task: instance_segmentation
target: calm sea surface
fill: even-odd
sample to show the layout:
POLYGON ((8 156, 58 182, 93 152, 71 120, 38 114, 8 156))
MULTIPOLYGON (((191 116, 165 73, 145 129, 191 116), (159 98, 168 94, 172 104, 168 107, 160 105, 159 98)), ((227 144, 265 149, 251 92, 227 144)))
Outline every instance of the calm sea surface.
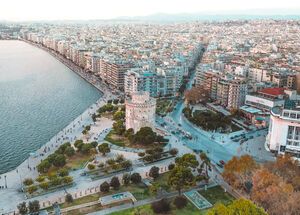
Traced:
POLYGON ((37 149, 46 142, 85 110, 88 106, 92 104, 101 97, 100 92, 46 52, 23 42, 19 41, 0 41, 0 173, 10 170, 20 164, 28 157, 29 153, 37 149))

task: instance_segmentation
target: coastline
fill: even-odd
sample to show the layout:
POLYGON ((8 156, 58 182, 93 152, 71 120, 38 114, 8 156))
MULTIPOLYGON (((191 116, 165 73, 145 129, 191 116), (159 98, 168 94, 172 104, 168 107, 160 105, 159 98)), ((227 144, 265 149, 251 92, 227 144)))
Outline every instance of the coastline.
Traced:
MULTIPOLYGON (((23 179, 30 176, 31 177, 35 175, 35 169, 30 169, 33 163, 37 164, 44 158, 53 152, 51 149, 55 150, 58 146, 67 141, 72 141, 72 139, 66 137, 67 133, 70 136, 73 132, 73 140, 77 139, 76 138, 76 134, 81 133, 83 129, 83 126, 90 124, 92 121, 91 115, 97 111, 97 109, 106 103, 107 99, 112 99, 116 97, 109 90, 107 86, 106 86, 98 80, 94 80, 97 78, 93 74, 84 72, 84 70, 69 60, 66 59, 62 56, 52 52, 46 48, 30 42, 25 40, 19 40, 34 46, 41 49, 45 51, 51 55, 66 66, 73 72, 78 75, 83 79, 94 87, 101 92, 101 97, 91 105, 81 114, 72 121, 65 127, 55 135, 47 142, 41 145, 39 149, 36 150, 23 161, 18 165, 12 169, 0 174, 0 187, 3 186, 3 190, 7 189, 14 188, 20 188, 22 180, 23 179), (16 187, 16 184, 20 186, 16 187), (47 152, 47 148, 49 151, 47 152)), ((1 206, 0 209, 1 212, 1 206)))

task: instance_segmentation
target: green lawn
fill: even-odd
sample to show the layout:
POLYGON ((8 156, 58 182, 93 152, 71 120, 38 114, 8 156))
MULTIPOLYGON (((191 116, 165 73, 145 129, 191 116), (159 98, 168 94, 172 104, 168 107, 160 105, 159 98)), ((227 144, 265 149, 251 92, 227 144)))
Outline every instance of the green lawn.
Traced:
POLYGON ((164 190, 169 191, 173 190, 168 184, 168 182, 167 184, 168 178, 170 173, 169 172, 165 172, 167 173, 160 174, 158 178, 156 179, 155 179, 154 183, 156 183, 160 185, 164 190))
POLYGON ((75 199, 74 200, 72 203, 65 203, 61 204, 61 208, 65 208, 73 206, 82 204, 95 201, 99 200, 100 196, 99 192, 98 194, 89 195, 81 198, 75 199))
MULTIPOLYGON (((219 186, 215 186, 217 187, 210 188, 206 191, 200 191, 199 193, 206 198, 209 202, 213 204, 213 205, 219 202, 224 203, 222 204, 227 204, 231 203, 234 199, 230 194, 224 192, 224 190, 219 186)), ((188 203, 186 207, 180 210, 176 209, 174 205, 172 205, 172 210, 166 215, 205 215, 209 209, 201 210, 201 211, 197 208, 190 202, 188 200, 188 203)), ((145 215, 155 215, 151 208, 151 204, 147 204, 136 208, 120 211, 113 213, 110 214, 113 215, 135 215, 136 212, 140 212, 140 214, 145 215)), ((165 176, 160 178, 160 181, 163 181, 164 177, 167 177, 165 176)), ((173 199, 169 200, 172 201, 173 199)))
POLYGON ((80 153, 76 153, 73 157, 67 159, 67 162, 66 167, 67 167, 71 169, 79 169, 84 168, 84 167, 87 163, 93 159, 94 155, 95 154, 92 154, 84 155, 80 153))
POLYGON ((117 137, 117 136, 112 129, 107 135, 105 138, 105 140, 113 144, 118 146, 123 147, 125 146, 125 140, 126 142, 125 138, 117 137))
MULTIPOLYGON (((130 209, 125 210, 112 213, 109 215, 133 215, 138 214, 137 212, 142 215, 154 215, 156 214, 152 211, 151 204, 147 204, 136 208, 130 209)), ((171 211, 166 215, 199 215, 203 214, 193 205, 189 202, 185 208, 179 210, 174 206, 172 205, 171 207, 171 211)))
POLYGON ((229 194, 230 193, 225 192, 221 186, 217 186, 207 189, 207 191, 203 190, 199 191, 200 194, 208 200, 211 204, 222 203, 226 205, 231 203, 234 199, 234 197, 229 194))

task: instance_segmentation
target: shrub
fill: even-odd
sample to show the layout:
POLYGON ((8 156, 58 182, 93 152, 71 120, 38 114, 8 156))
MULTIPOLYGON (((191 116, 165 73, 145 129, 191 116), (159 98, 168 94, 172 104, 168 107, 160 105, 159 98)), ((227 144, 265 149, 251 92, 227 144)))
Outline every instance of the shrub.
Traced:
POLYGON ((112 158, 109 159, 105 162, 109 165, 111 165, 115 164, 115 160, 112 158))
POLYGON ((48 182, 44 182, 39 184, 40 188, 42 188, 44 190, 48 190, 49 186, 49 183, 48 182))
POLYGON ((119 189, 120 185, 120 183, 118 177, 114 177, 111 179, 110 186, 112 187, 116 190, 119 189))
POLYGON ((56 156, 55 156, 53 161, 53 165, 57 167, 63 167, 66 163, 66 159, 64 155, 62 154, 56 154, 56 156))
POLYGON ((20 203, 17 207, 19 212, 19 214, 24 215, 26 215, 28 211, 28 209, 26 205, 26 202, 24 202, 20 203))
POLYGON ((173 169, 174 169, 175 165, 175 164, 172 163, 168 165, 168 169, 169 171, 173 169))
POLYGON ((82 140, 76 140, 74 144, 75 147, 80 151, 81 148, 84 144, 82 140))
POLYGON ((99 169, 100 168, 102 168, 106 165, 105 164, 101 162, 101 163, 98 164, 99 169))
POLYGON ((173 204, 175 205, 177 209, 181 209, 185 207, 186 207, 187 203, 187 199, 183 196, 178 196, 174 199, 173 204))
POLYGON ((127 169, 131 167, 132 165, 131 161, 127 160, 125 160, 125 161, 121 163, 121 167, 125 169, 127 169))
POLYGON ((57 186, 62 184, 62 179, 57 177, 53 178, 50 182, 52 186, 57 186))
POLYGON ((149 176, 153 178, 154 179, 158 178, 159 176, 159 167, 154 166, 152 167, 151 168, 149 172, 149 176))
POLYGON ((95 165, 91 164, 87 164, 89 165, 87 166, 89 170, 94 170, 95 169, 95 165))
POLYGON ((68 169, 64 168, 63 168, 59 170, 58 171, 58 175, 62 177, 70 175, 69 174, 69 173, 68 169))
POLYGON ((178 154, 178 150, 175 148, 173 148, 169 151, 170 155, 175 156, 178 154))
POLYGON ((75 155, 75 151, 73 147, 69 146, 71 147, 67 147, 65 151, 65 154, 69 157, 73 157, 71 156, 75 155))
POLYGON ((69 192, 65 197, 65 201, 68 203, 72 203, 73 201, 73 197, 69 192))
POLYGON ((49 170, 51 166, 51 164, 48 159, 43 160, 37 167, 38 171, 38 172, 43 173, 47 173, 49 170))
POLYGON ((62 182, 65 184, 69 184, 73 182, 73 178, 70 176, 66 176, 62 178, 62 182))
POLYGON ((98 146, 98 142, 94 141, 92 142, 91 143, 92 147, 95 148, 98 146))
POLYGON ((25 186, 29 186, 33 184, 33 180, 30 178, 26 178, 23 182, 23 183, 25 186))
POLYGON ((122 178, 123 184, 125 185, 129 185, 130 183, 131 178, 129 174, 127 173, 125 173, 122 178))
POLYGON ((119 154, 119 156, 118 154, 115 160, 117 163, 122 163, 125 159, 123 155, 119 154))
POLYGON ((130 180, 131 178, 132 183, 137 184, 141 182, 141 177, 139 173, 134 173, 132 174, 130 180))
POLYGON ((28 207, 29 211, 31 215, 34 215, 39 213, 40 205, 38 200, 33 200, 35 201, 29 202, 28 207))
POLYGON ((38 182, 43 182, 44 181, 46 177, 41 175, 37 177, 36 180, 38 182))
POLYGON ((109 192, 110 185, 109 185, 106 181, 104 182, 100 185, 100 191, 103 192, 109 192))
POLYGON ((169 212, 171 208, 170 209, 170 204, 166 199, 162 199, 156 202, 153 202, 151 205, 152 209, 155 213, 162 214, 160 213, 165 213, 169 212))
POLYGON ((37 186, 33 185, 31 187, 30 185, 27 189, 27 192, 30 194, 35 193, 33 192, 37 191, 38 187, 37 189, 37 186))
POLYGON ((145 153, 143 152, 139 152, 138 155, 140 157, 144 157, 145 155, 145 153))

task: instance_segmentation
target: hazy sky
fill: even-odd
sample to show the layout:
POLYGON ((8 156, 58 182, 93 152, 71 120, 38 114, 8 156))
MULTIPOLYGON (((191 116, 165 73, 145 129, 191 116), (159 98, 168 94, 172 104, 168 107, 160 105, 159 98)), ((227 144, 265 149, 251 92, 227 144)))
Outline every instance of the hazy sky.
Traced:
POLYGON ((209 12, 245 10, 252 9, 278 9, 282 8, 289 9, 300 9, 300 0, 0 0, 0 20, 13 20, 17 21, 28 20, 47 20, 70 19, 107 19, 122 16, 141 16, 156 13, 187 13, 207 11, 209 12))

